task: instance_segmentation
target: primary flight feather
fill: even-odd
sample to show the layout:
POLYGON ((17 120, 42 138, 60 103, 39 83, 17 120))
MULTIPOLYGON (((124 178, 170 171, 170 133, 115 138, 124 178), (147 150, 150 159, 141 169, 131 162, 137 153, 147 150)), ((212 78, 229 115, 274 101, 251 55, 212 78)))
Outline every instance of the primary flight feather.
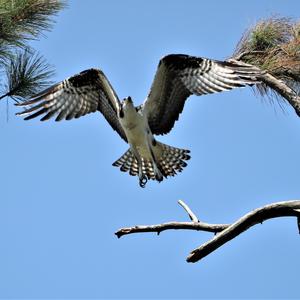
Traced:
POLYGON ((42 122, 56 116, 56 121, 78 118, 92 112, 100 111, 111 126, 130 147, 123 156, 112 164, 120 168, 120 170, 139 177, 139 183, 141 187, 145 186, 148 179, 160 181, 169 176, 173 176, 182 171, 188 163, 184 162, 190 158, 189 151, 169 146, 159 142, 155 139, 154 135, 161 135, 170 132, 183 109, 185 102, 190 95, 201 95, 220 92, 259 83, 261 72, 257 67, 237 63, 218 61, 210 59, 179 54, 173 54, 163 57, 160 61, 149 93, 143 104, 135 107, 130 96, 120 101, 112 86, 102 71, 97 69, 89 69, 62 81, 49 88, 30 99, 17 105, 27 107, 17 115, 24 116, 26 121, 42 115, 42 122))

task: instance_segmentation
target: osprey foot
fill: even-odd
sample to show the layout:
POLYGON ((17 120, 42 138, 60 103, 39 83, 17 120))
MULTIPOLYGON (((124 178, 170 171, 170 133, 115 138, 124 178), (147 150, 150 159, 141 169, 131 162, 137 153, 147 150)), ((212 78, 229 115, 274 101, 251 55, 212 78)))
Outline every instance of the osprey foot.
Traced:
POLYGON ((145 188, 146 184, 148 180, 147 176, 145 175, 143 175, 139 177, 139 183, 140 187, 145 188))

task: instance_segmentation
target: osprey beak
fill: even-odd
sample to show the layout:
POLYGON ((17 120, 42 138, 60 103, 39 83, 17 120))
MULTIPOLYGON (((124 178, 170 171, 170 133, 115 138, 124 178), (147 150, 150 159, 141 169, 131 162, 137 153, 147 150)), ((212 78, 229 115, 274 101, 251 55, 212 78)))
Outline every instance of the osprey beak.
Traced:
POLYGON ((133 103, 132 98, 130 96, 126 98, 125 101, 128 102, 133 103))

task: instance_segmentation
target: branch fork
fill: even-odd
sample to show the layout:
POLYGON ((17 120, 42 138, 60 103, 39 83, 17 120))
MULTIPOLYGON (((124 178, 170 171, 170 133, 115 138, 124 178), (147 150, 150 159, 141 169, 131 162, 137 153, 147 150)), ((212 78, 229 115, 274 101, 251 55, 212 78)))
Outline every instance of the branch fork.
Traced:
POLYGON ((147 232, 154 232, 158 234, 163 231, 173 229, 205 231, 214 233, 216 235, 211 239, 197 248, 191 251, 187 258, 187 262, 197 262, 237 236, 251 227, 272 218, 292 216, 297 218, 297 224, 299 233, 300 235, 300 200, 295 200, 272 203, 253 210, 243 216, 232 224, 211 224, 200 221, 194 213, 183 200, 179 200, 178 202, 187 213, 191 221, 189 222, 170 222, 153 225, 141 225, 130 227, 122 228, 115 232, 118 238, 129 234, 147 232))

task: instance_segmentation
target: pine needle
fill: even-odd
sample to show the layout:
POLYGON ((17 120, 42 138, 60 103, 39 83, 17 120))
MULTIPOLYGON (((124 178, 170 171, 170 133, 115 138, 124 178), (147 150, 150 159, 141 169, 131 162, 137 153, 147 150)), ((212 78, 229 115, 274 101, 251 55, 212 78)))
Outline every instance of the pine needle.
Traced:
POLYGON ((10 97, 17 102, 20 100, 23 100, 32 96, 36 94, 46 87, 50 85, 49 77, 55 73, 51 68, 46 62, 43 57, 36 53, 34 53, 30 50, 26 49, 27 50, 21 50, 15 54, 14 58, 10 59, 7 65, 5 70, 6 76, 7 81, 6 88, 7 93, 4 95, 10 97))
POLYGON ((6 41, 9 45, 20 47, 25 47, 25 42, 28 40, 35 39, 45 30, 50 30, 54 22, 50 17, 57 14, 62 8, 66 7, 65 1, 57 0, 0 0, 0 40, 6 41))
POLYGON ((6 97, 10 97, 16 101, 20 101, 33 95, 45 88, 50 84, 49 77, 54 73, 51 68, 42 57, 29 48, 27 41, 36 39, 46 30, 50 30, 54 22, 52 17, 57 14, 60 10, 66 7, 66 0, 0 0, 0 90, 2 93, 0 100, 6 97))
MULTIPOLYGON (((266 20, 261 21, 247 31, 239 42, 233 55, 233 58, 249 64, 255 65, 266 71, 277 78, 283 81, 298 94, 300 90, 300 22, 294 22, 288 18, 283 18, 273 17, 266 20)), ((278 95, 264 84, 260 84, 255 87, 261 96, 267 96, 272 99, 279 99, 278 95)))

